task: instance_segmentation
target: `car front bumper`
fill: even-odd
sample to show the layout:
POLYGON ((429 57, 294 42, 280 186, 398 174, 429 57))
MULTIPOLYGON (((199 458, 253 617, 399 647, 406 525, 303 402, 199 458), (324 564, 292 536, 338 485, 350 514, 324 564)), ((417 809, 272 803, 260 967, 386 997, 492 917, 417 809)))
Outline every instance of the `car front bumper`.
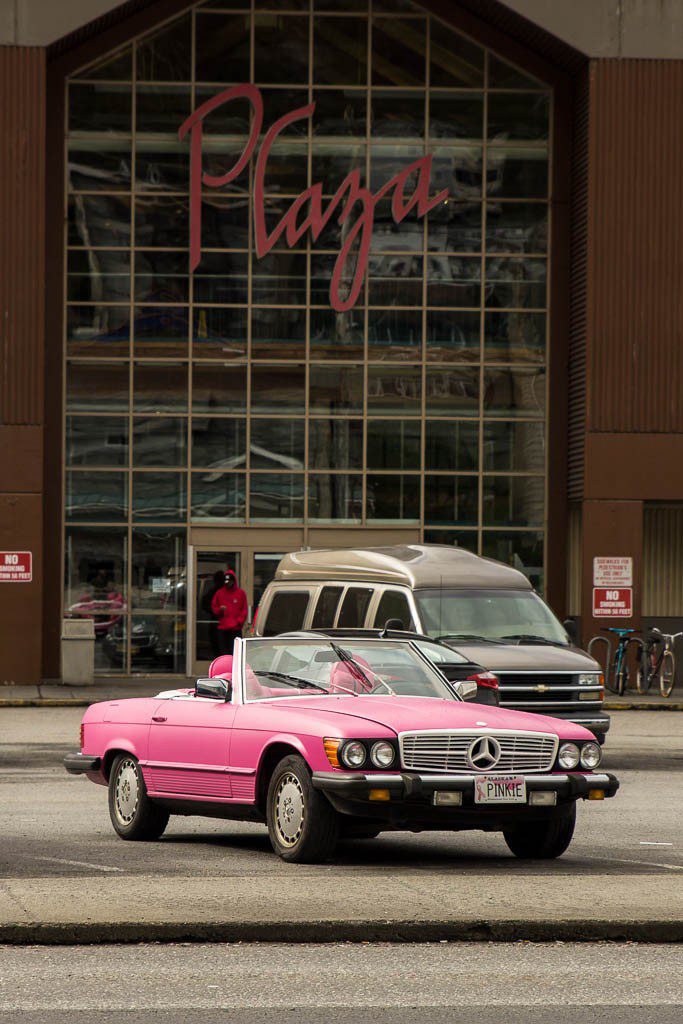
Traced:
POLYGON ((551 702, 541 704, 516 702, 508 698, 501 692, 500 706, 506 709, 540 714, 581 725, 598 737, 604 738, 610 728, 611 722, 611 717, 600 708, 590 709, 574 704, 570 707, 553 707, 551 702))

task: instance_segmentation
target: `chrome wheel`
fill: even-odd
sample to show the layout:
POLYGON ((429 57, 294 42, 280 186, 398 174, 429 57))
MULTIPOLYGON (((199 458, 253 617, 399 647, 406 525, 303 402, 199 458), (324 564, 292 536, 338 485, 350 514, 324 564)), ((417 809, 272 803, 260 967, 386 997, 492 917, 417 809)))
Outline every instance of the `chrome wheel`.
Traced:
POLYGON ((114 804, 116 816, 122 825, 128 825, 133 819, 137 810, 140 796, 140 782, 137 765, 132 759, 127 758, 120 763, 116 779, 114 804))
POLYGON ((299 780, 295 774, 288 772, 279 781, 275 796, 275 823, 278 837, 283 844, 288 847, 293 847, 300 839, 304 824, 305 813, 303 789, 299 780))

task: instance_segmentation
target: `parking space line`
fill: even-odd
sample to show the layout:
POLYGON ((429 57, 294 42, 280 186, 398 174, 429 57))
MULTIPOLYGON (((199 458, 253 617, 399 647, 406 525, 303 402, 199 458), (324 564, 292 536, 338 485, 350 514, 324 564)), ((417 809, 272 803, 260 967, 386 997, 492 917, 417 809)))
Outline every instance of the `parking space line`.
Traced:
POLYGON ((639 860, 611 857, 589 856, 584 859, 589 861, 592 860, 610 863, 625 864, 652 867, 676 871, 683 871, 683 865, 651 862, 644 862, 639 860))
POLYGON ((33 859, 61 864, 63 865, 88 868, 106 872, 122 872, 125 870, 119 867, 94 864, 92 863, 46 856, 30 855, 33 859))

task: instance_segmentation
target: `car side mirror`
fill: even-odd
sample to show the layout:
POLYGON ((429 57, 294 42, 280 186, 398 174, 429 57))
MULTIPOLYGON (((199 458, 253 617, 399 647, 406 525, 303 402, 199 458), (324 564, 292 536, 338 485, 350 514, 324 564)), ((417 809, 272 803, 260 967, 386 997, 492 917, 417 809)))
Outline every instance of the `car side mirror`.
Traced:
POLYGON ((478 689, 476 681, 470 680, 463 680, 452 683, 453 688, 456 693, 462 700, 467 701, 475 700, 477 695, 478 689))
POLYGON ((572 644, 576 644, 578 635, 577 625, 574 619, 568 618, 563 621, 563 626, 572 644))
POLYGON ((230 701, 232 692, 232 685, 230 681, 220 676, 215 678, 200 678, 196 680, 195 687, 195 696, 210 698, 226 702, 230 701))

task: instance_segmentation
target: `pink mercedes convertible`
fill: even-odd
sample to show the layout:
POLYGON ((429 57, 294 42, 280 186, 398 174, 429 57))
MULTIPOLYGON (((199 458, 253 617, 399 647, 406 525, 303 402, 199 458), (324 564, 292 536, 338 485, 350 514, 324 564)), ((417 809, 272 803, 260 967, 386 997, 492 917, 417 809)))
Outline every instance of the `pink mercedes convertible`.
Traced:
POLYGON ((610 774, 598 772, 602 750, 587 730, 570 722, 472 703, 476 682, 450 683, 410 639, 309 637, 237 640, 233 657, 218 658, 193 690, 171 690, 150 698, 115 700, 92 705, 83 716, 80 752, 65 757, 66 770, 108 787, 110 816, 115 830, 124 839, 148 840, 160 838, 172 814, 206 816, 266 823, 273 848, 287 862, 318 862, 330 857, 339 838, 372 837, 385 830, 501 831, 511 852, 521 858, 554 858, 565 852, 573 836, 577 799, 599 800, 615 795, 619 782, 610 774))

